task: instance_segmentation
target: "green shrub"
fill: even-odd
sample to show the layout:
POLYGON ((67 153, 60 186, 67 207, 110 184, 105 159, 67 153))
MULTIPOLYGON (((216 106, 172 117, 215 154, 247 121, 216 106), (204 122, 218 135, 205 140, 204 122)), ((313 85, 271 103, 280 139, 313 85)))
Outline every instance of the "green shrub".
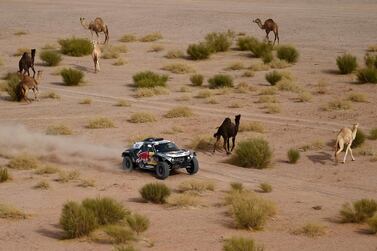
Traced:
POLYGON ((377 210, 377 203, 375 200, 371 199, 362 199, 352 203, 352 205, 349 203, 344 204, 340 212, 342 222, 347 223, 358 223, 366 221, 366 220, 374 215, 377 210))
POLYGON ((134 234, 131 230, 122 226, 116 225, 109 225, 104 228, 104 232, 113 239, 113 243, 119 244, 122 243, 127 243, 135 239, 134 234))
POLYGON ((211 50, 208 46, 207 44, 202 42, 203 43, 194 44, 190 44, 187 49, 187 53, 193 61, 194 60, 201 60, 209 58, 210 54, 211 54, 211 50))
POLYGON ((366 136, 364 132, 362 130, 358 129, 356 135, 356 136, 352 143, 352 148, 356 148, 360 146, 365 142, 366 136))
POLYGON ((299 57, 299 53, 295 47, 288 45, 284 46, 279 46, 277 50, 277 56, 279 59, 287 61, 289 63, 295 63, 297 62, 299 57))
POLYGON ((271 51, 269 52, 267 52, 263 55, 262 56, 263 63, 267 64, 271 62, 272 62, 273 58, 273 55, 271 51))
POLYGON ((372 140, 377 140, 377 128, 372 128, 369 133, 369 137, 368 138, 372 140))
POLYGON ((199 74, 195 74, 190 77, 190 82, 191 80, 192 85, 197 86, 202 86, 204 78, 203 75, 199 74))
POLYGON ((245 37, 239 37, 237 41, 237 43, 239 50, 244 51, 250 50, 250 48, 254 47, 256 44, 260 43, 256 38, 247 36, 243 36, 245 37))
POLYGON ((266 183, 261 183, 259 186, 260 190, 265 193, 267 193, 272 192, 272 186, 270 184, 266 183))
POLYGON ((168 75, 162 75, 155 73, 151 71, 144 71, 136 74, 133 77, 134 82, 137 88, 152 88, 154 87, 161 86, 165 87, 168 79, 168 75))
POLYGON ((82 71, 70 68, 65 68, 60 71, 60 75, 62 76, 64 84, 68 86, 76 86, 83 82, 84 73, 82 71))
POLYGON ((369 218, 367 222, 371 233, 376 234, 377 232, 377 215, 376 213, 373 217, 369 218))
POLYGON ((5 77, 6 81, 7 80, 5 89, 8 94, 9 94, 10 98, 12 101, 16 101, 20 100, 18 89, 18 85, 20 81, 19 75, 16 73, 8 73, 5 77))
POLYGON ((357 73, 357 77, 360 82, 363 83, 377 83, 377 68, 372 67, 368 67, 366 68, 360 69, 357 73))
POLYGON ((233 87, 233 79, 230 75, 222 74, 216 74, 216 75, 209 79, 208 81, 210 88, 218 88, 229 87, 233 87))
POLYGON ((100 225, 114 224, 119 222, 125 218, 125 216, 129 214, 129 211, 123 207, 120 203, 113 199, 108 197, 101 198, 91 199, 86 199, 82 202, 82 206, 89 211, 93 212, 96 219, 96 222, 100 225))
POLYGON ((79 38, 71 37, 73 38, 62 39, 58 41, 61 46, 61 50, 62 54, 63 54, 76 57, 80 57, 82 56, 91 54, 93 48, 91 42, 87 39, 79 38))
POLYGON ((34 169, 38 168, 40 164, 38 160, 33 156, 26 154, 19 154, 11 159, 8 164, 8 167, 12 169, 21 170, 27 170, 34 169))
POLYGON ((135 213, 134 214, 127 216, 126 220, 129 226, 132 230, 138 234, 139 234, 146 231, 148 228, 150 223, 148 218, 145 216, 135 213))
POLYGON ((273 85, 273 86, 283 78, 283 75, 279 72, 275 70, 271 72, 270 72, 265 75, 265 79, 272 85, 273 85))
POLYGON ((297 163, 298 159, 299 161, 300 156, 300 152, 296 149, 291 148, 291 150, 290 148, 287 154, 288 155, 289 163, 293 164, 297 163))
POLYGON ((226 239, 224 244, 223 249, 225 251, 262 251, 263 249, 264 248, 258 247, 255 243, 253 239, 252 239, 241 237, 233 237, 229 239, 226 239))
POLYGON ((259 58, 263 58, 266 54, 270 54, 271 53, 273 48, 272 45, 264 43, 265 42, 260 42, 253 44, 250 48, 250 50, 255 57, 259 58))
POLYGON ((232 37, 230 37, 228 33, 224 32, 213 32, 206 35, 205 40, 207 45, 213 53, 214 52, 223 52, 229 50, 229 49, 232 44, 232 37))
POLYGON ((272 157, 272 152, 269 145, 267 141, 261 138, 254 138, 246 140, 240 142, 237 147, 235 153, 233 160, 234 163, 242 167, 246 167, 248 168, 253 167, 259 169, 267 168, 270 165, 272 157))
POLYGON ((96 218, 93 212, 83 207, 79 204, 75 202, 67 202, 64 206, 60 218, 60 223, 62 226, 67 238, 75 238, 87 235, 94 230, 97 226, 96 218))
POLYGON ((213 150, 213 145, 215 142, 213 137, 199 135, 197 136, 196 136, 192 139, 190 145, 189 143, 189 148, 199 151, 208 151, 213 150))
POLYGON ((40 53, 40 57, 43 62, 48 66, 56 66, 60 63, 62 59, 61 55, 57 52, 52 50, 45 50, 40 53))
POLYGON ((353 72, 357 67, 357 61, 356 57, 350 54, 343 54, 342 56, 338 56, 336 60, 337 65, 339 70, 341 74, 348 74, 353 72))
POLYGON ((0 167, 0 183, 4 182, 10 179, 10 176, 8 172, 8 169, 4 167, 0 167))
POLYGON ((365 59, 364 57, 366 66, 372 68, 372 67, 377 68, 377 55, 367 54, 366 53, 365 59))
POLYGON ((166 202, 166 198, 170 195, 171 191, 170 190, 165 184, 161 183, 148 183, 141 188, 139 192, 144 200, 159 204, 165 203, 166 202))

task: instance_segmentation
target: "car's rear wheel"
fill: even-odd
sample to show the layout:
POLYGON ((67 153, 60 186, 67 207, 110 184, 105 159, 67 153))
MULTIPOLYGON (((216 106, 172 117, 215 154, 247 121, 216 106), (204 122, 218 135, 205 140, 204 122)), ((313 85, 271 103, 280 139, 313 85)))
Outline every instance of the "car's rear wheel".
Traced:
POLYGON ((133 169, 133 163, 131 157, 127 156, 126 155, 123 159, 122 166, 123 170, 128 171, 126 172, 131 172, 133 169))
POLYGON ((194 156, 190 163, 190 167, 186 168, 187 172, 191 175, 192 175, 198 172, 199 168, 199 164, 197 158, 195 157, 194 156))
POLYGON ((170 172, 170 168, 168 164, 165 162, 159 162, 155 168, 156 175, 158 179, 165 179, 169 176, 170 172))

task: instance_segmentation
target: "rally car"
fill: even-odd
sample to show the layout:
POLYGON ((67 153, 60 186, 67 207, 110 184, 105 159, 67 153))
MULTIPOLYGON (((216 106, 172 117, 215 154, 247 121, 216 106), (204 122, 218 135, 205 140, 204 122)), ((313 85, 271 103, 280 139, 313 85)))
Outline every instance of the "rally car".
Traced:
POLYGON ((128 172, 134 169, 150 169, 155 171, 157 178, 164 179, 168 177, 170 173, 170 171, 174 169, 185 168, 190 175, 197 173, 199 169, 198 161, 196 157, 196 153, 188 150, 178 148, 175 143, 168 140, 164 140, 163 138, 147 138, 140 142, 134 143, 132 147, 126 150, 122 154, 123 159, 122 168, 128 172))

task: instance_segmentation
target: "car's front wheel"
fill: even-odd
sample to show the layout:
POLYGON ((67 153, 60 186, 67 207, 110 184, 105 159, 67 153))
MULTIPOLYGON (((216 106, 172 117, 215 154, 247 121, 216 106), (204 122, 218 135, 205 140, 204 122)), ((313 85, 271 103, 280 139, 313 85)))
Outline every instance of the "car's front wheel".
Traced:
POLYGON ((189 174, 192 175, 198 172, 199 168, 199 164, 197 158, 195 157, 194 156, 190 163, 190 166, 187 168, 186 169, 189 174))
POLYGON ((159 163, 158 163, 155 169, 156 175, 158 179, 165 179, 169 176, 170 172, 170 168, 168 164, 165 162, 161 162, 159 163))
POLYGON ((122 166, 123 170, 128 171, 126 172, 131 172, 133 169, 133 163, 131 157, 127 156, 126 155, 123 159, 122 166))

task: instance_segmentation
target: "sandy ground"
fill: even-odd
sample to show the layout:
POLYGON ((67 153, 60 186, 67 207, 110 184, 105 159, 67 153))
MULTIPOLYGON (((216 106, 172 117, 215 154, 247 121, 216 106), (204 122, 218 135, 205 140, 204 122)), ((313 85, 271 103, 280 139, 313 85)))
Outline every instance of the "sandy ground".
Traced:
MULTIPOLYGON (((119 44, 118 40, 124 33, 133 33, 139 36, 158 31, 164 36, 163 40, 151 43, 127 43, 128 53, 121 55, 128 64, 113 67, 114 60, 101 60, 101 73, 94 74, 90 56, 76 58, 65 56, 60 66, 79 68, 85 72, 86 85, 78 87, 62 86, 60 76, 53 74, 57 67, 43 67, 38 57, 36 69, 45 71, 40 89, 42 94, 53 91, 61 96, 60 100, 45 99, 31 104, 9 102, 5 92, 0 93, 0 150, 13 153, 28 152, 41 155, 53 162, 57 160, 61 169, 79 169, 82 177, 96 180, 96 188, 82 188, 75 182, 63 184, 54 181, 55 176, 40 177, 31 171, 11 171, 12 181, 0 184, 0 202, 13 205, 32 215, 29 219, 14 221, 0 219, 0 250, 112 250, 112 245, 83 240, 61 240, 62 232, 58 224, 62 205, 68 200, 80 200, 87 197, 110 196, 119 200, 128 208, 149 216, 152 226, 143 236, 155 244, 149 248, 143 241, 135 244, 142 250, 222 250, 223 239, 236 235, 252 237, 267 250, 377 250, 377 237, 366 233, 366 225, 337 224, 338 211, 343 203, 363 198, 377 198, 376 162, 370 162, 371 156, 356 156, 357 161, 334 166, 331 143, 340 128, 358 121, 365 132, 377 125, 376 85, 355 85, 353 76, 336 75, 335 57, 347 51, 357 56, 361 63, 366 47, 377 42, 377 35, 372 28, 377 26, 377 3, 373 1, 273 1, 170 1, 119 1, 54 1, 0 1, 0 19, 2 26, 0 33, 0 55, 4 63, 0 68, 0 75, 16 70, 19 58, 11 55, 20 47, 40 48, 49 43, 56 43, 57 39, 73 36, 91 37, 79 24, 79 16, 91 18, 101 15, 110 27, 110 44, 119 44), (246 66, 259 60, 250 57, 248 53, 235 50, 214 55, 208 60, 197 62, 181 59, 170 60, 163 57, 169 49, 185 50, 188 44, 201 40, 208 32, 232 30, 261 38, 265 35, 250 19, 257 17, 264 19, 271 17, 279 23, 281 43, 292 43, 299 49, 301 55, 298 63, 288 69, 295 77, 300 85, 313 93, 313 99, 307 103, 295 103, 296 94, 281 91, 277 95, 282 112, 278 114, 265 114, 262 103, 257 105, 258 91, 244 94, 231 92, 224 95, 214 96, 219 104, 207 104, 205 99, 194 98, 201 88, 191 87, 191 93, 179 93, 180 87, 189 86, 189 75, 169 74, 169 95, 135 99, 131 76, 142 69, 162 72, 161 67, 172 62, 182 62, 190 65, 207 78, 223 70, 233 62, 243 62, 246 66), (173 188, 186 179, 213 180, 216 185, 216 191, 202 195, 203 207, 192 209, 176 209, 140 202, 138 190, 145 183, 156 181, 152 174, 147 172, 124 173, 120 169, 120 154, 133 138, 143 135, 159 135, 174 140, 178 145, 187 146, 195 135, 212 135, 224 117, 232 117, 239 113, 243 114, 241 121, 262 121, 268 131, 263 134, 247 132, 238 134, 238 141, 251 136, 262 136, 270 142, 274 152, 274 167, 265 170, 245 169, 226 164, 226 153, 199 152, 200 170, 193 178, 182 171, 163 181, 173 188), (278 212, 263 231, 253 232, 235 229, 225 207, 219 206, 230 182, 242 182, 248 189, 256 189, 262 181, 272 184, 274 192, 260 195, 277 203, 278 212), (346 97, 351 91, 368 94, 368 103, 353 103, 351 110, 327 112, 320 109, 329 100, 346 97), (303 152, 298 165, 287 164, 286 152, 289 148, 302 146, 318 140, 327 144, 323 149, 303 152), (314 239, 290 233, 307 222, 317 222, 327 226, 326 236, 314 239), (161 115, 176 105, 189 105, 196 114, 188 119, 166 119, 161 115), (90 119, 99 116, 109 117, 115 122, 116 128, 91 130, 84 127, 90 119), (149 111, 159 118, 158 122, 137 125, 127 121, 131 114, 137 111, 149 111), (75 133, 71 136, 46 137, 44 132, 48 126, 61 123, 69 126, 75 133), (46 192, 31 188, 42 179, 49 180, 52 188, 46 192), (327 94, 317 95, 315 86, 320 79, 328 82, 327 94), (129 100, 131 107, 114 107, 119 98, 129 100), (162 45, 164 50, 156 53, 148 52, 152 45, 162 45), (182 133, 166 134, 174 125, 183 128, 182 133), (92 98, 92 105, 78 104, 83 98, 92 98), (177 101, 183 94, 192 97, 187 101, 177 101), (242 108, 227 108, 235 100, 242 108), (27 35, 15 36, 16 31, 28 31, 27 35), (312 210, 315 205, 321 205, 323 210, 312 210)), ((264 78, 265 72, 257 72, 253 78, 242 77, 242 71, 229 72, 237 83, 246 82, 259 90, 269 85, 264 78)), ((366 141, 366 147, 373 150, 377 147, 376 142, 366 141)), ((0 158, 0 164, 6 164, 8 159, 0 158)))

